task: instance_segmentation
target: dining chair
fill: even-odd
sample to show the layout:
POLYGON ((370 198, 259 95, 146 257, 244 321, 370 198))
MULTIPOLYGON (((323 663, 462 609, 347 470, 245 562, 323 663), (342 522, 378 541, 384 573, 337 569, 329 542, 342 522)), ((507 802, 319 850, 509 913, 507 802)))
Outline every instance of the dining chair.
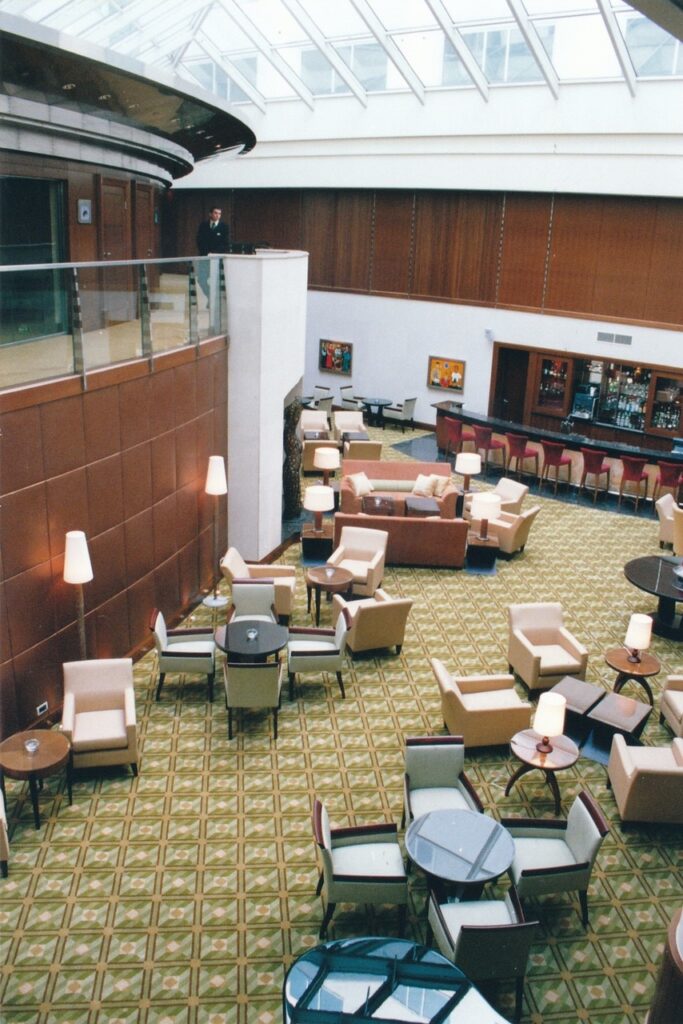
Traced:
POLYGON ((189 628, 168 630, 163 615, 158 609, 154 609, 150 619, 150 629, 153 633, 157 655, 158 682, 155 699, 159 701, 166 673, 203 674, 207 676, 209 702, 213 700, 216 647, 213 628, 189 628))
POLYGON ((441 736, 407 737, 405 742, 404 804, 401 828, 415 819, 434 810, 458 809, 482 812, 484 808, 470 780, 464 770, 465 747, 461 736, 441 736))
POLYGON ((232 603, 228 608, 226 614, 226 622, 230 623, 245 619, 277 623, 277 617, 275 609, 275 587, 272 579, 248 579, 234 579, 232 585, 232 603))
POLYGON ((412 429, 414 429, 414 412, 417 398, 407 398, 401 403, 385 407, 383 411, 383 416, 385 420, 392 421, 401 426, 402 433, 404 433, 406 424, 412 429))
POLYGON ((294 566, 251 563, 246 562, 235 547, 230 546, 221 561, 220 566, 223 576, 232 584, 235 580, 262 579, 272 580, 274 587, 274 598, 275 610, 279 620, 284 624, 288 622, 293 610, 295 597, 296 579, 296 570, 294 566))
POLYGON ((535 468, 534 472, 536 477, 538 477, 539 469, 539 454, 537 449, 528 447, 528 436, 508 432, 505 435, 508 445, 505 468, 506 473, 510 472, 513 458, 515 461, 515 472, 520 475, 520 462, 522 467, 521 472, 522 476, 524 473, 524 461, 533 460, 535 468))
POLYGON ((278 657, 274 662, 237 662, 225 661, 224 666, 225 705, 228 712, 228 739, 233 739, 233 710, 238 709, 255 709, 264 708, 273 710, 273 739, 278 740, 278 714, 283 676, 283 664, 278 657))
POLYGON ((346 644, 348 614, 345 609, 338 615, 335 630, 327 629, 296 627, 290 629, 287 647, 287 663, 289 682, 289 699, 294 700, 294 686, 296 673, 305 674, 335 672, 342 698, 346 698, 342 674, 346 644))

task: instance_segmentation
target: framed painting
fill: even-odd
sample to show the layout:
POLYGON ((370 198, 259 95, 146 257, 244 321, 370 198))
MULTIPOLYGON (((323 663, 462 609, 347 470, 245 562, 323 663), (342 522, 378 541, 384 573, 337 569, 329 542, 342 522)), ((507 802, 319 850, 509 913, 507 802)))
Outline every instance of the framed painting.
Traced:
POLYGON ((440 357, 430 356, 428 366, 428 378, 427 387, 462 393, 464 389, 465 369, 465 362, 447 357, 440 357))
POLYGON ((331 340, 321 339, 319 343, 319 371, 341 374, 349 376, 352 372, 352 343, 331 340))

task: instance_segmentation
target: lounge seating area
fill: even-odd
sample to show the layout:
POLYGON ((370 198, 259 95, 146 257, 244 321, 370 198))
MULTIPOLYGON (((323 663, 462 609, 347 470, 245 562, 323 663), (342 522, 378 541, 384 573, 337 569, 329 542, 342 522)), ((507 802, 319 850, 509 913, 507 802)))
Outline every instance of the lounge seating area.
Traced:
POLYGON ((456 511, 457 486, 450 480, 450 467, 447 463, 401 462, 370 461, 345 459, 342 464, 342 475, 340 487, 340 511, 348 513, 362 512, 362 498, 367 495, 391 498, 398 516, 404 515, 406 498, 411 496, 432 498, 436 504, 435 513, 444 518, 454 518, 456 511))

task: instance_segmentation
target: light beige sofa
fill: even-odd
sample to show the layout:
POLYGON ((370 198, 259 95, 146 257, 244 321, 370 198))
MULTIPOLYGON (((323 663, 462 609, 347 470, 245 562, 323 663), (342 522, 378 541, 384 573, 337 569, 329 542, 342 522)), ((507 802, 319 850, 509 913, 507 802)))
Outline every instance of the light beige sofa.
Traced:
POLYGON ((411 494, 418 475, 428 476, 433 475, 447 478, 448 482, 441 497, 435 498, 442 518, 451 518, 455 516, 457 498, 460 493, 455 483, 450 479, 451 469, 449 463, 381 461, 343 459, 342 465, 342 477, 340 487, 340 511, 346 513, 358 513, 362 511, 362 496, 357 496, 349 477, 355 474, 364 473, 372 486, 372 495, 393 498, 395 505, 395 515, 400 516, 404 514, 405 501, 411 494))

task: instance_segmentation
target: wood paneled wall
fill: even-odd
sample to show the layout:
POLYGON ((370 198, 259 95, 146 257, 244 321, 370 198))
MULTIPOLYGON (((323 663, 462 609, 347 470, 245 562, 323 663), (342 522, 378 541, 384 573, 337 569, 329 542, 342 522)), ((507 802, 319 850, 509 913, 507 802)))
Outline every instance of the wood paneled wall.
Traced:
MULTIPOLYGON (((65 531, 82 528, 87 535, 95 579, 84 586, 88 651, 89 657, 123 656, 149 640, 148 619, 155 605, 172 621, 211 583, 213 554, 212 505, 203 491, 209 454, 227 454, 227 342, 219 338, 195 349, 185 349, 157 357, 151 372, 146 361, 89 375, 89 392, 81 393, 77 378, 2 396, 0 407, 2 525, 0 555, 0 732, 4 736, 36 719, 36 706, 47 699, 52 710, 62 705, 62 662, 79 657, 74 588, 62 582, 65 531)), ((221 535, 226 535, 224 502, 221 535)))
POLYGON ((172 192, 169 203, 168 256, 194 254, 196 228, 214 202, 221 204, 236 241, 265 241, 274 246, 309 251, 309 287, 446 301, 675 327, 683 327, 683 200, 654 198, 474 192, 338 190, 231 190, 215 192, 172 192))

